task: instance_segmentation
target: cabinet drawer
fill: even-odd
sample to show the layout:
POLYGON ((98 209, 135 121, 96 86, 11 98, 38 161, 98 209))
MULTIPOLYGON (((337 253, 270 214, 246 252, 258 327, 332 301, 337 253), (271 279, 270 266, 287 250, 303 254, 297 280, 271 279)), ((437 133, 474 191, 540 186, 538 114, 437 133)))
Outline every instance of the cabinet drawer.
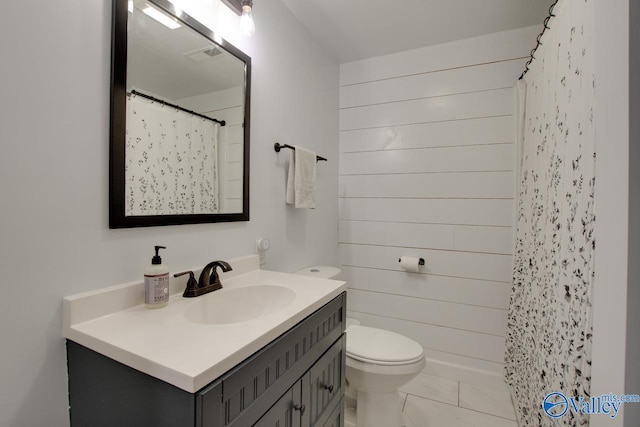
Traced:
POLYGON ((196 402, 196 416, 198 425, 216 427, 244 427, 252 425, 297 381, 301 378, 311 366, 342 334, 345 328, 346 306, 346 294, 343 293, 285 333, 209 386, 199 392, 196 402))
POLYGON ((343 397, 345 385, 345 364, 346 338, 344 334, 313 366, 305 376, 303 381, 302 398, 303 402, 309 410, 303 416, 303 427, 322 427, 337 404, 343 397))

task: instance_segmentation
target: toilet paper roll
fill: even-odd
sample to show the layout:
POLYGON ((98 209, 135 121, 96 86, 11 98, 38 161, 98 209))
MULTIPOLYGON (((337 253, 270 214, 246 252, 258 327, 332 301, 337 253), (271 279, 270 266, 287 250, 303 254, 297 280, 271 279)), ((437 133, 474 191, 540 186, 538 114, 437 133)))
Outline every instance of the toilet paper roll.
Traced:
POLYGON ((421 266, 425 263, 424 259, 415 257, 402 256, 399 260, 401 268, 409 272, 418 272, 421 266))

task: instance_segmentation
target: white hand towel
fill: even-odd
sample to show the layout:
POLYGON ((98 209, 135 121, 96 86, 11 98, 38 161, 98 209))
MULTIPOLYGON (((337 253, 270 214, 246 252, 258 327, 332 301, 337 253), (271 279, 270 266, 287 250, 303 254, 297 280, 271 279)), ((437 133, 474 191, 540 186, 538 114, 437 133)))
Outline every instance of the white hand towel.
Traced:
POLYGON ((295 173, 295 150, 291 150, 287 179, 286 192, 286 204, 295 204, 295 192, 294 185, 295 179, 294 181, 295 173))
POLYGON ((316 153, 306 149, 297 146, 292 154, 289 166, 289 174, 287 180, 287 184, 286 203, 293 204, 297 208, 315 208, 316 169, 317 171, 316 153))

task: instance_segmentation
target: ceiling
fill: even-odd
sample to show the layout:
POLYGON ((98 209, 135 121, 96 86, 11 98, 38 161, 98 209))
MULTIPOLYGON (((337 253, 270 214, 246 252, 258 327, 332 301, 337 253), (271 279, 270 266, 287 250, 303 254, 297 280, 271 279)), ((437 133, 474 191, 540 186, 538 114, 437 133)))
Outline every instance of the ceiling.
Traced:
POLYGON ((553 0, 366 0, 281 0, 310 32, 322 46, 342 63, 437 44, 513 29, 535 25, 541 25, 553 0))
MULTIPOLYGON (((223 49, 217 49, 216 45, 192 29, 183 25, 175 29, 170 29, 151 18, 136 7, 130 15, 128 27, 127 78, 127 90, 135 89, 174 103, 186 98, 211 92, 215 92, 244 85, 244 63, 223 49)), ((145 4, 145 0, 138 3, 145 4)))

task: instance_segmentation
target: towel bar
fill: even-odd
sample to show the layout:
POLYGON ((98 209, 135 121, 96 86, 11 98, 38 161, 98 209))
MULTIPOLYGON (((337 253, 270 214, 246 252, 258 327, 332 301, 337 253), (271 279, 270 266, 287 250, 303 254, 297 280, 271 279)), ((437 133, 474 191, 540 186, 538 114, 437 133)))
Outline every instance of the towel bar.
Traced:
MULTIPOLYGON (((287 148, 291 149, 295 151, 295 147, 291 146, 287 144, 281 144, 277 142, 274 144, 274 148, 275 152, 281 152, 279 151, 283 148, 287 148)), ((316 156, 317 161, 327 161, 327 159, 323 157, 319 156, 316 156)))

